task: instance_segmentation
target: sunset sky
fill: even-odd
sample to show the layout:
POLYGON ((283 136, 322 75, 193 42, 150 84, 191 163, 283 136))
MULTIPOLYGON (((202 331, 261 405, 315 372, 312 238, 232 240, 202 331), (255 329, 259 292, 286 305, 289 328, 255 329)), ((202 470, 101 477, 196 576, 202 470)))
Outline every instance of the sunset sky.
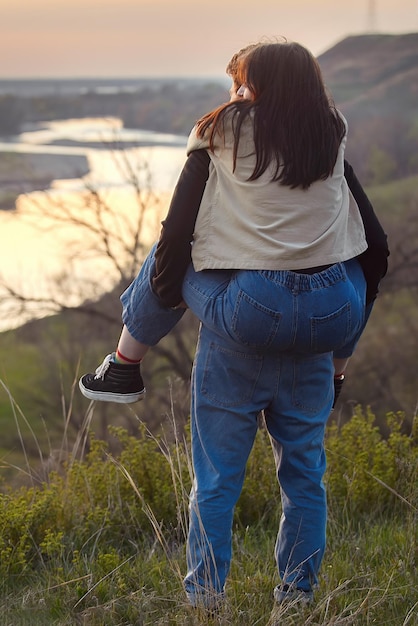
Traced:
POLYGON ((0 78, 14 77, 153 76, 220 76, 233 52, 250 42, 266 37, 284 36, 304 44, 315 54, 321 53, 349 34, 362 34, 371 28, 379 33, 418 32, 418 0, 351 0, 347 2, 332 0, 215 0, 205 2, 198 0, 0 0, 0 78), (374 20, 370 20, 370 7, 374 5, 374 20))

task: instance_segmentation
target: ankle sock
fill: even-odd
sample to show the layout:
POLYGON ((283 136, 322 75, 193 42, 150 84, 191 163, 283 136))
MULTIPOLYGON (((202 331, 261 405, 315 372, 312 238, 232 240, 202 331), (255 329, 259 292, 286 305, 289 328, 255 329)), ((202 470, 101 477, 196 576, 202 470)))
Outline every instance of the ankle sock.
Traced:
POLYGON ((119 349, 117 349, 114 356, 114 362, 119 364, 126 365, 133 365, 138 364, 140 363, 142 359, 136 359, 138 360, 131 359, 125 356, 121 353, 119 349))

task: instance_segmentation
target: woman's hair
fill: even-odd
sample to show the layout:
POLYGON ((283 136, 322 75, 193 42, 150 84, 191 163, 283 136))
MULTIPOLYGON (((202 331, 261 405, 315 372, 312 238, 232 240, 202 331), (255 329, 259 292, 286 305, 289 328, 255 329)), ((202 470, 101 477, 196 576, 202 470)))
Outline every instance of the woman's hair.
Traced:
POLYGON ((253 96, 252 100, 239 100, 224 104, 201 118, 197 124, 197 134, 201 137, 208 131, 210 149, 214 149, 216 134, 223 135, 224 118, 227 112, 232 112, 232 125, 234 136, 233 160, 235 169, 242 124, 249 116, 253 117, 256 160, 254 170, 249 180, 257 179, 273 164, 273 179, 287 186, 307 188, 315 181, 325 179, 332 174, 340 144, 346 131, 345 125, 326 91, 318 62, 308 50, 298 43, 285 42, 281 43, 263 43, 251 45, 235 54, 226 68, 236 84, 246 84, 253 96))
POLYGON ((242 83, 240 79, 240 67, 241 61, 244 55, 255 48, 259 44, 250 44, 245 47, 241 49, 233 55, 228 64, 226 68, 226 73, 230 76, 234 83, 239 89, 242 83))

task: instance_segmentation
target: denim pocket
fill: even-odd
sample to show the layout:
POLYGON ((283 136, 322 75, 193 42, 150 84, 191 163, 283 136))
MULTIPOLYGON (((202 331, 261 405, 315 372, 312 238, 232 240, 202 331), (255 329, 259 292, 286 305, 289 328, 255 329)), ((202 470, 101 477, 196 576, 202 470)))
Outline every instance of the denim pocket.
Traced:
POLYGON ((320 353, 333 351, 344 346, 351 337, 352 333, 352 316, 351 303, 347 302, 333 313, 320 317, 311 317, 311 347, 313 352, 320 353))
POLYGON ((282 317, 282 313, 271 309, 253 299, 247 294, 244 291, 240 290, 237 295, 231 322, 231 329, 237 341, 248 347, 261 349, 270 347, 274 341, 279 329, 280 324, 282 317))
POLYGON ((201 393, 209 399, 214 406, 225 407, 235 407, 250 402, 259 378, 263 362, 262 356, 243 353, 211 342, 206 357, 204 371, 202 376, 201 393))

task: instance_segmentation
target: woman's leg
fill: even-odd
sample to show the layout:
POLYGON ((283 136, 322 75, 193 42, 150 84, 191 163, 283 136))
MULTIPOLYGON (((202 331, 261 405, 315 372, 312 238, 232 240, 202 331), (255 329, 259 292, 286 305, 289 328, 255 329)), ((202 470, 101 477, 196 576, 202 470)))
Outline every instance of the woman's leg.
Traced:
POLYGON ((140 371, 140 362, 150 346, 154 345, 174 327, 184 314, 185 309, 172 309, 164 307, 152 290, 151 281, 154 274, 155 262, 155 245, 147 257, 138 275, 121 296, 121 301, 123 306, 122 319, 124 323, 116 351, 106 356, 102 364, 92 373, 85 374, 79 381, 79 386, 83 395, 92 400, 126 403, 137 402, 144 397, 145 389, 140 371))
MULTIPOLYGON (((152 290, 151 282, 155 272, 155 255, 156 245, 154 245, 137 276, 121 296, 121 301, 123 306, 122 319, 124 323, 117 347, 116 355, 127 356, 126 362, 139 362, 146 354, 150 346, 156 345, 161 339, 169 333, 182 317, 186 309, 179 307, 175 309, 164 307, 152 290)), ((194 290, 193 305, 194 311, 201 320, 205 315, 205 307, 225 291, 233 272, 229 271, 195 272, 191 265, 188 272, 189 294, 190 288, 194 290)), ((119 358, 118 362, 124 362, 124 358, 119 358)))
MULTIPOLYGON (((155 255, 156 245, 154 245, 147 257, 138 275, 120 297, 123 308, 122 320, 127 332, 133 340, 139 344, 137 352, 141 355, 147 347, 156 345, 159 341, 171 331, 184 314, 185 309, 175 309, 164 307, 152 289, 152 279, 155 273, 155 255)), ((130 350, 135 343, 131 342, 130 350)))
POLYGON ((150 346, 136 340, 129 332, 125 324, 122 329, 115 353, 115 361, 121 364, 138 363, 142 360, 148 351, 150 346))

